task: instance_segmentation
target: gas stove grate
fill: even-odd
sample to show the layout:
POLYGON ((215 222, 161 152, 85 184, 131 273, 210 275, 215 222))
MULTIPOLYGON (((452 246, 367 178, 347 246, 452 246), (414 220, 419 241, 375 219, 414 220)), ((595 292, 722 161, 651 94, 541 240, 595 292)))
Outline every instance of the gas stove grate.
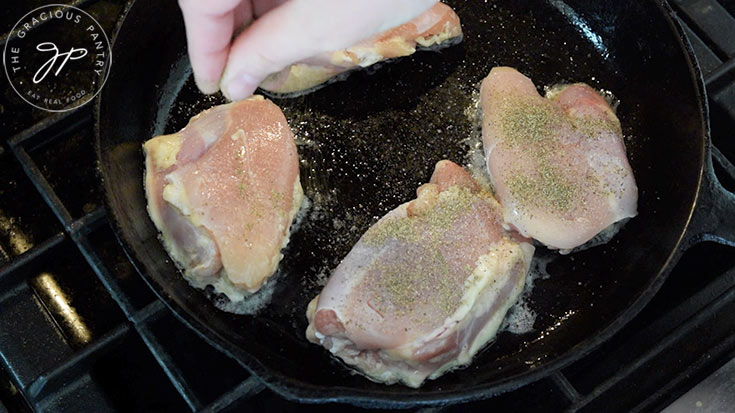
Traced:
MULTIPOLYGON (((11 233, 0 240, 0 412, 7 408, 73 412, 93 405, 95 409, 220 411, 236 408, 294 410, 304 407, 279 398, 237 364, 206 343, 175 318, 140 279, 114 238, 101 202, 94 167, 91 104, 76 111, 48 116, 10 138, 0 149, 0 173, 12 183, 0 189, 0 233, 11 233)), ((662 408, 735 355, 735 278, 735 258, 730 247, 705 241, 689 249, 660 292, 642 313, 609 341, 583 359, 545 379, 509 393, 468 405, 443 407, 439 410, 492 409, 532 410, 542 406, 547 410, 597 411, 602 410, 649 410, 662 408)), ((735 38, 735 2, 708 0, 676 0, 671 3, 679 13, 703 69, 712 112, 713 159, 718 176, 729 190, 735 189, 735 168, 729 159, 735 159, 735 50, 731 39, 735 38)), ((5 111, 24 108, 22 102, 11 102, 5 111)), ((86 7, 107 3, 84 1, 74 3, 86 7)), ((341 411, 345 406, 329 405, 318 409, 341 411)))

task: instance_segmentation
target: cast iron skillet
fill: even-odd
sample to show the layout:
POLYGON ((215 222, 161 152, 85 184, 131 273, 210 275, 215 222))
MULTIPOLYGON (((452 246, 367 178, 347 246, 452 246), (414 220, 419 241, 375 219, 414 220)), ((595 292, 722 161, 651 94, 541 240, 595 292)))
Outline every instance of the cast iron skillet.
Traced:
POLYGON ((299 140, 302 184, 313 205, 299 230, 291 236, 272 303, 256 316, 238 316, 218 311, 202 292, 190 288, 167 257, 144 207, 142 142, 157 134, 179 130, 196 113, 224 100, 199 94, 193 84, 186 56, 183 23, 175 1, 133 3, 117 32, 114 44, 116 59, 96 109, 99 164, 110 215, 121 243, 138 269, 164 302, 197 332, 248 368, 280 395, 301 401, 338 401, 391 407, 463 401, 488 397, 534 381, 587 354, 631 319, 654 295, 685 248, 702 239, 735 240, 733 220, 723 221, 735 211, 735 200, 714 179, 709 152, 707 107, 701 75, 688 43, 669 6, 661 1, 619 0, 612 1, 550 0, 478 2, 450 1, 461 18, 466 37, 461 44, 437 53, 425 52, 385 65, 374 73, 361 72, 303 98, 274 100, 282 107, 299 140), (621 102, 619 109, 629 155, 640 190, 639 213, 609 244, 557 259, 548 268, 551 278, 537 281, 529 303, 538 316, 533 331, 519 336, 504 332, 466 368, 452 372, 417 389, 373 383, 342 366, 322 348, 305 341, 306 303, 321 290, 316 280, 334 267, 371 223, 395 206, 412 198, 419 184, 427 181, 436 162, 445 158, 466 164, 469 143, 476 134, 468 113, 478 83, 496 64, 516 67, 540 85, 579 81, 613 92, 621 102))

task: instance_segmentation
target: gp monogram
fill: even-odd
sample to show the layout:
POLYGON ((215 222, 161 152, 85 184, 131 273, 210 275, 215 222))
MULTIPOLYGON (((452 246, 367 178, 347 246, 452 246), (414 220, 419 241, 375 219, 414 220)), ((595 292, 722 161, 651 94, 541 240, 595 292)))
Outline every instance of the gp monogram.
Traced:
POLYGON ((3 61, 7 78, 17 94, 28 103, 37 108, 54 112, 62 112, 77 108, 92 100, 101 89, 106 79, 106 69, 111 63, 111 53, 109 41, 103 29, 95 19, 81 9, 71 6, 53 4, 35 9, 21 18, 14 27, 3 51, 3 61))

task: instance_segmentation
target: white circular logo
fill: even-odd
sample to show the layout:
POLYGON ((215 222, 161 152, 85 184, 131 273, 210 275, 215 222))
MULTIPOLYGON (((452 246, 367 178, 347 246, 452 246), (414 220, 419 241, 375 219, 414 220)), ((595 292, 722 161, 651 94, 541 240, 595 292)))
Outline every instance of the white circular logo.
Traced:
POLYGON ((19 20, 13 28, 3 51, 3 61, 7 78, 17 94, 28 103, 37 108, 54 112, 61 112, 78 108, 93 99, 103 86, 112 60, 110 43, 104 31, 98 22, 86 12, 76 7, 58 4, 53 4, 34 9, 19 20))

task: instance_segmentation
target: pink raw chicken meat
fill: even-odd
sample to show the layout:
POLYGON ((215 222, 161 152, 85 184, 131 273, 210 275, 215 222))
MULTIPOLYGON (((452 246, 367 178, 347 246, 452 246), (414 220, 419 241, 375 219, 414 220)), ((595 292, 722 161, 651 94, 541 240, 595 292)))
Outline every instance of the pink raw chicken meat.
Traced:
POLYGON ((548 246, 565 252, 586 243, 616 222, 635 216, 637 212, 637 187, 626 155, 620 122, 607 101, 586 84, 575 84, 556 87, 550 90, 545 98, 540 96, 531 80, 511 68, 499 67, 493 69, 482 83, 481 92, 483 142, 490 175, 498 199, 503 206, 505 221, 526 236, 531 237, 548 246))
POLYGON ((450 7, 442 3, 438 3, 433 7, 409 22, 369 38, 347 49, 328 53, 297 63, 269 76, 259 87, 272 93, 287 94, 308 91, 341 73, 360 67, 366 67, 383 60, 411 55, 416 51, 417 45, 426 48, 455 43, 461 38, 462 32, 458 16, 450 7))
POLYGON ((481 188, 463 168, 449 161, 440 161, 429 183, 419 187, 417 199, 402 205, 390 212, 367 231, 335 270, 322 292, 309 304, 307 338, 325 348, 375 381, 386 383, 402 382, 411 387, 419 387, 426 378, 435 378, 454 367, 468 364, 474 355, 494 337, 507 311, 516 301, 523 288, 534 250, 528 240, 503 229, 500 207, 489 192, 481 188))
POLYGON ((195 116, 184 129, 174 134, 155 137, 144 144, 146 159, 146 178, 145 185, 149 214, 160 232, 164 246, 191 284, 199 288, 211 285, 234 301, 242 300, 246 293, 256 292, 274 272, 282 256, 280 251, 288 242, 290 224, 301 204, 303 195, 299 179, 299 162, 293 135, 283 114, 277 106, 258 95, 244 101, 214 107, 195 116))

